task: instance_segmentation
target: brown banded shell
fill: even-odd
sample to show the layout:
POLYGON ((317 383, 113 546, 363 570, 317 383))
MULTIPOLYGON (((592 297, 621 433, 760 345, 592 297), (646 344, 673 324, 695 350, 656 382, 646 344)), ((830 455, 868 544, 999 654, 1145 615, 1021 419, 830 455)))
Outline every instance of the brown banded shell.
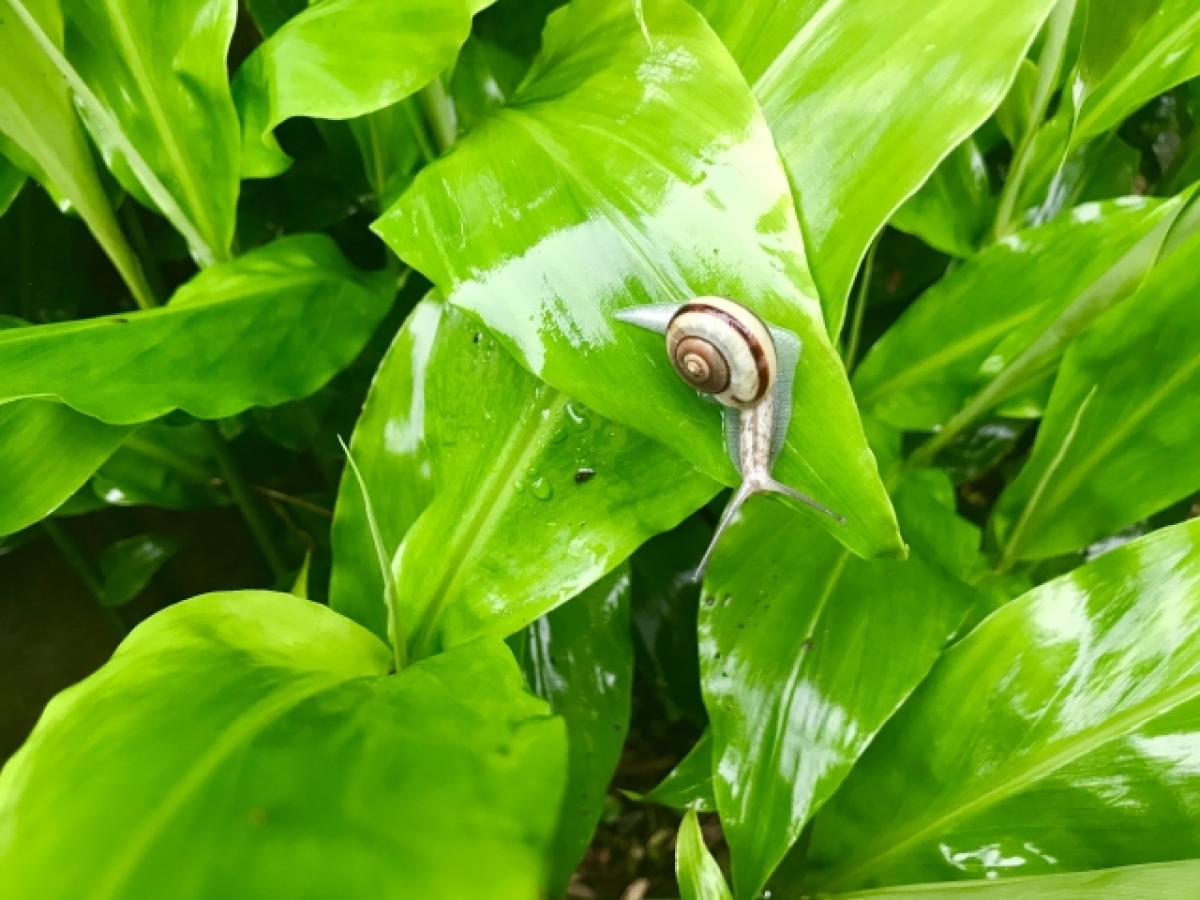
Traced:
POLYGON ((724 405, 742 409, 754 406, 766 396, 773 383, 777 368, 776 347, 768 329, 758 316, 742 305, 726 298, 700 297, 681 306, 670 320, 666 330, 667 349, 675 370, 683 380, 697 390, 711 395, 724 405))

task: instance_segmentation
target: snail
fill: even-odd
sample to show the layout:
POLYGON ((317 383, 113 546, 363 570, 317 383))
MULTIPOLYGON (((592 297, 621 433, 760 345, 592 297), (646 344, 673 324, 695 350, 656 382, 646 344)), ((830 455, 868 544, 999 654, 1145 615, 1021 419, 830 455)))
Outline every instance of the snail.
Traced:
POLYGON ((743 479, 721 516, 713 537, 694 575, 699 581, 719 541, 737 512, 751 496, 762 492, 786 495, 842 523, 846 519, 812 498, 774 479, 770 470, 783 445, 791 416, 792 385, 801 350, 801 342, 794 333, 768 324, 743 305, 725 297, 697 297, 683 304, 656 304, 617 311, 616 319, 665 335, 667 351, 676 372, 683 381, 701 393, 710 396, 724 407, 726 449, 743 479))

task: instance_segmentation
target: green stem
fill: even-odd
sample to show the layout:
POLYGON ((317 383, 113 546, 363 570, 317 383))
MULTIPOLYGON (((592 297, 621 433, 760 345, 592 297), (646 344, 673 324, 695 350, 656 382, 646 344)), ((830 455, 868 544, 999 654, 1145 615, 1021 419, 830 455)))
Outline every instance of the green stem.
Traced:
POLYGON ((857 362, 862 330, 869 290, 874 268, 876 255, 882 234, 879 234, 870 244, 863 264, 859 288, 856 294, 852 319, 843 357, 847 375, 852 374, 857 362))
POLYGON ((209 440, 211 450, 235 503, 238 507, 255 541, 261 550, 275 578, 281 580, 288 572, 288 567, 282 553, 276 545, 268 522, 252 489, 243 474, 229 446, 213 422, 202 422, 209 440))
POLYGON ((1033 156, 1033 149, 1056 85, 1077 0, 1059 0, 1050 16, 1045 39, 1037 64, 1039 79, 1035 91, 1028 128, 1018 143, 1009 172, 1002 189, 991 231, 990 242, 997 242, 1011 231, 1023 183, 1033 156))
POLYGON ((428 123, 439 152, 444 153, 455 145, 457 138, 457 123, 453 102, 447 93, 439 75, 432 82, 420 91, 418 97, 425 118, 428 123))
POLYGON ((47 535, 55 545, 64 559, 94 599, 118 635, 124 636, 128 630, 118 613, 103 602, 103 583, 83 553, 77 546, 64 527, 49 516, 40 523, 47 535))

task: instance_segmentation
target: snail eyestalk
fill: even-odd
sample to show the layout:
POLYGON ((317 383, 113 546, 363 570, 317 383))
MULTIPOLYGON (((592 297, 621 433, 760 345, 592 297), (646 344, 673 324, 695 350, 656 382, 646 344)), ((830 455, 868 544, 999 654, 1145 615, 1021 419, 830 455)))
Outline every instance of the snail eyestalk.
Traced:
POLYGON ((743 479, 723 513, 709 546, 693 577, 700 580, 719 540, 746 500, 758 493, 775 493, 790 497, 844 524, 846 519, 812 498, 772 478, 771 468, 783 445, 792 410, 792 387, 801 348, 800 340, 789 331, 769 325, 740 303, 721 297, 699 297, 680 305, 649 305, 618 311, 616 319, 665 335, 667 352, 678 376, 697 391, 710 396, 725 407, 728 452, 743 479))

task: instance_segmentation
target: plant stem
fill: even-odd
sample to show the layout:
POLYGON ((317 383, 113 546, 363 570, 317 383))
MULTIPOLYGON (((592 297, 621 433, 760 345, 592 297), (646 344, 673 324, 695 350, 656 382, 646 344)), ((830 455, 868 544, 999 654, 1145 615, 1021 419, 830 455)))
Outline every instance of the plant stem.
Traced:
POLYGON ((1045 41, 1038 59, 1038 80, 1032 105, 1029 127, 1022 136, 1014 153, 1012 164, 1002 189, 991 231, 990 242, 998 241, 1009 233, 1025 177, 1032 159, 1036 137, 1041 127, 1056 85, 1077 0, 1059 0, 1049 18, 1045 41))
POLYGON ((456 115, 453 104, 439 76, 434 78, 427 86, 420 91, 418 98, 438 149, 439 153, 444 153, 455 144, 457 137, 457 126, 456 115))
POLYGON ((843 355, 845 368, 848 375, 852 373, 857 362, 863 322, 865 315, 870 284, 872 278, 877 250, 882 236, 882 232, 870 243, 861 272, 861 279, 857 293, 847 341, 843 355))
POLYGON ((104 603, 102 582, 83 553, 77 546, 64 527, 48 516, 41 524, 47 535, 55 545, 64 559, 96 602, 105 616, 119 636, 124 636, 128 630, 124 622, 115 610, 104 603))
POLYGON ((280 579, 287 574, 288 568, 282 553, 276 545, 269 526, 256 497, 241 470, 229 446, 214 423, 206 421, 202 424, 209 439, 211 450, 235 503, 238 507, 253 537, 263 554, 275 578, 280 579))

